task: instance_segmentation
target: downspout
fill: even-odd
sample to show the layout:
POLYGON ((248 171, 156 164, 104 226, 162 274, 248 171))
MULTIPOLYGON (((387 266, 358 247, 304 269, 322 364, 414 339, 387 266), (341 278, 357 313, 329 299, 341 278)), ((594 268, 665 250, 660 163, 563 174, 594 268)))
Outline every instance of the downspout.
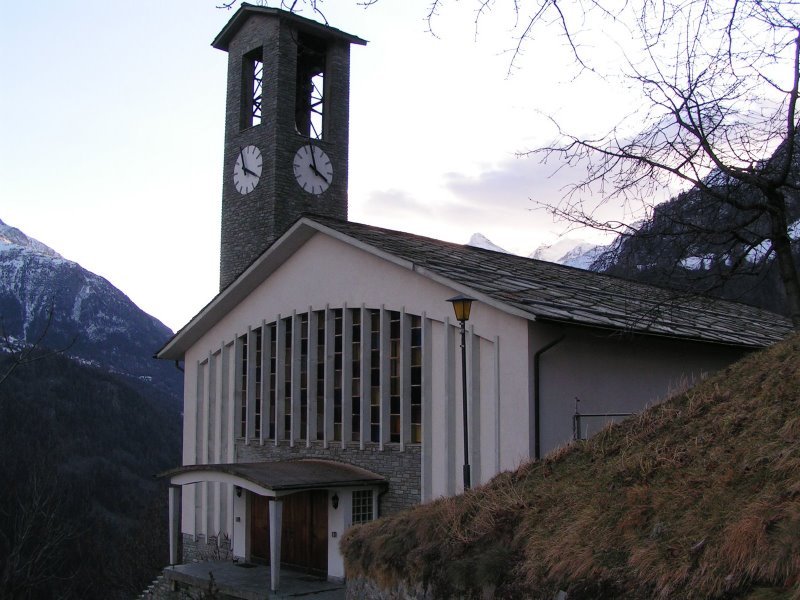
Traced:
POLYGON ((540 413, 540 359, 543 354, 564 340, 566 335, 562 334, 560 337, 546 345, 534 354, 534 363, 533 367, 534 371, 534 433, 535 440, 534 451, 534 456, 535 460, 541 459, 541 447, 540 438, 541 434, 540 413))
POLYGON ((382 516, 380 513, 381 500, 384 495, 389 492, 389 488, 388 484, 384 486, 383 485, 383 490, 378 493, 377 500, 377 505, 378 509, 377 511, 376 518, 382 516))

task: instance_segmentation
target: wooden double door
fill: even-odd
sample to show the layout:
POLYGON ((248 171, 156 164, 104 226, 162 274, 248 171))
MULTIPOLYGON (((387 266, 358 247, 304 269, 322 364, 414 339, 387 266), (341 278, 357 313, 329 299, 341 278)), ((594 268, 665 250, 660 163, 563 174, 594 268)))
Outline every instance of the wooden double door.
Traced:
MULTIPOLYGON (((283 504, 281 542, 281 564, 321 575, 327 575, 327 565, 328 495, 326 490, 314 490, 292 494, 281 498, 283 504)), ((269 503, 273 499, 251 494, 251 555, 254 561, 270 564, 269 525, 269 503)))

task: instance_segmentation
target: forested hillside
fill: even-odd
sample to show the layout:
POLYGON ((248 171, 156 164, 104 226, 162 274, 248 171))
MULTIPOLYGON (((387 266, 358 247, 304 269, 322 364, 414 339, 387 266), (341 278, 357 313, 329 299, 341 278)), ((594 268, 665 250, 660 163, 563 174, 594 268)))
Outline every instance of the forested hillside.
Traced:
MULTIPOLYGON (((58 355, 53 355, 18 366, 0 386, 0 477, 4 484, 0 499, 0 598, 130 598, 142 589, 166 561, 166 490, 153 475, 179 463, 180 417, 166 398, 152 391, 146 396, 114 376, 58 355)), ((1 373, 10 365, 8 356, 0 362, 1 373)))
POLYGON ((182 374, 170 363, 153 359, 153 355, 173 332, 142 310, 105 279, 68 260, 49 247, 0 221, 0 482, 0 598, 62 598, 99 599, 130 598, 139 593, 167 561, 167 493, 154 475, 180 463, 182 374))

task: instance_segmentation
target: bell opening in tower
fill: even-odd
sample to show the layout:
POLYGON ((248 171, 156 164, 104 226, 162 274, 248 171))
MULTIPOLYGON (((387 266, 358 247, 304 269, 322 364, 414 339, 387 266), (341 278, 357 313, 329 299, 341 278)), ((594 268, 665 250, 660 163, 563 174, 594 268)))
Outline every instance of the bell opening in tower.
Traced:
POLYGON ((262 120, 262 103, 264 67, 263 63, 262 48, 258 48, 243 56, 242 87, 241 130, 261 124, 262 120))
POLYGON ((325 41, 307 34, 298 33, 297 42, 297 65, 295 111, 296 128, 299 134, 310 138, 319 140, 323 139, 324 129, 324 89, 325 67, 327 50, 325 41))

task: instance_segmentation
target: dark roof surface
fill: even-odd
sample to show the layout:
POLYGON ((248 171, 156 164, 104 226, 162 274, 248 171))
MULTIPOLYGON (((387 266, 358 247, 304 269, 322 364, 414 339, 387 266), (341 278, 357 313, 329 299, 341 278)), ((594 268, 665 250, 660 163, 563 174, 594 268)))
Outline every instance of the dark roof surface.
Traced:
POLYGON ((164 478, 191 473, 205 474, 222 473, 238 477, 270 490, 279 491, 382 484, 386 482, 385 478, 364 469, 352 465, 324 460, 305 459, 301 460, 251 463, 189 465, 170 470, 158 476, 164 478))
POLYGON ((415 235, 368 225, 314 216, 313 221, 386 253, 413 263, 415 270, 423 269, 532 316, 536 319, 700 340, 725 344, 762 347, 783 339, 792 329, 790 320, 774 313, 739 303, 690 295, 590 271, 415 235))
POLYGON ((230 42, 236 33, 250 16, 260 14, 278 18, 292 22, 300 28, 321 37, 329 39, 341 39, 352 44, 365 45, 366 41, 356 36, 318 22, 281 9, 252 5, 242 1, 239 8, 211 43, 212 47, 227 51, 230 42))

